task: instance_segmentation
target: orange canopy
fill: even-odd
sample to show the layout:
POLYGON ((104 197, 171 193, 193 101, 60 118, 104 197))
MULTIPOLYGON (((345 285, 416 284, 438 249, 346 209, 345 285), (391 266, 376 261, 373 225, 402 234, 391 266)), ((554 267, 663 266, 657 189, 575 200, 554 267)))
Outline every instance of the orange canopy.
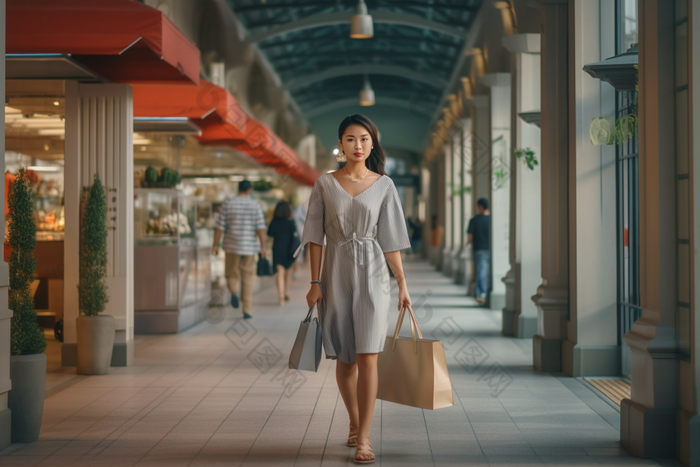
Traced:
POLYGON ((138 83, 131 83, 133 91, 134 111, 134 117, 186 117, 194 120, 197 125, 204 129, 224 123, 230 126, 224 139, 234 137, 244 139, 246 126, 250 119, 245 111, 235 99, 226 90, 207 81, 202 79, 199 86, 188 84, 138 83))
POLYGON ((266 126, 249 116, 238 102, 228 91, 205 80, 201 80, 200 86, 183 84, 177 85, 158 83, 132 83, 135 117, 186 117, 192 119, 202 130, 202 135, 196 138, 204 145, 228 146, 248 155, 261 164, 274 168, 277 172, 291 177, 298 182, 311 186, 320 174, 313 168, 301 160, 294 151, 290 148, 266 126))
POLYGON ((134 0, 7 0, 6 19, 6 54, 70 54, 74 60, 78 61, 107 79, 116 82, 147 80, 161 80, 199 83, 200 52, 160 11, 134 0))

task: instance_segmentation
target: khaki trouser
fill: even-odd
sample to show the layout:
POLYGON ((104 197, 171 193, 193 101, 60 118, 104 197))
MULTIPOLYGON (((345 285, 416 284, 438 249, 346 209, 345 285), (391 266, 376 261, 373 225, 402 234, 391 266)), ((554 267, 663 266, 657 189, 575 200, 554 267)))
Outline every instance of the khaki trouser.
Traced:
POLYGON ((242 306, 242 312, 250 314, 252 310, 253 284, 256 273, 256 255, 251 255, 243 256, 230 252, 225 252, 225 275, 228 287, 231 293, 239 296, 242 306), (241 281, 242 283, 242 294, 241 291, 241 281))

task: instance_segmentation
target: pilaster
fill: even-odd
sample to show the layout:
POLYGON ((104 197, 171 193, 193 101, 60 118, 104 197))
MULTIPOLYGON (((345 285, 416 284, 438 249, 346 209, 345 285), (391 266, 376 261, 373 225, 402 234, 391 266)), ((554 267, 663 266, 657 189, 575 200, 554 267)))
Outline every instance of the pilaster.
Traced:
POLYGON ((78 292, 79 248, 79 223, 80 201, 83 188, 91 185, 96 173, 105 186, 108 208, 108 248, 107 281, 109 300, 105 313, 113 316, 117 323, 113 359, 113 366, 127 366, 133 362, 134 304, 133 292, 134 286, 133 256, 134 252, 133 199, 133 101, 131 87, 123 84, 82 84, 72 81, 66 81, 65 208, 66 226, 64 248, 64 342, 62 348, 62 365, 75 365, 76 351, 76 319, 79 314, 78 292))
POLYGON ((503 311, 502 330, 503 334, 522 338, 532 338, 537 332, 537 308, 529 297, 541 280, 541 169, 539 165, 531 169, 515 157, 514 150, 529 148, 534 152, 537 159, 541 160, 541 133, 539 127, 524 121, 517 115, 522 112, 540 111, 540 34, 517 34, 502 38, 504 47, 511 52, 512 77, 511 90, 511 153, 510 158, 513 175, 510 181, 510 243, 509 256, 510 268, 504 281, 506 288, 506 305, 503 311))
POLYGON ((642 316, 622 338, 630 346, 632 362, 632 385, 631 398, 623 400, 621 406, 621 443, 633 455, 646 458, 676 457, 678 391, 678 371, 676 327, 677 289, 676 236, 676 168, 674 163, 668 163, 675 158, 675 114, 674 35, 669 33, 674 29, 674 11, 664 0, 639 0, 639 146, 640 284, 642 316))
POLYGON ((556 372, 562 369, 562 343, 567 337, 566 327, 569 308, 569 94, 569 2, 563 0, 557 1, 541 0, 540 4, 542 33, 541 40, 541 86, 548 91, 541 93, 541 118, 542 140, 541 174, 542 180, 542 282, 532 299, 537 306, 538 316, 537 334, 533 339, 534 368, 539 371, 556 372))

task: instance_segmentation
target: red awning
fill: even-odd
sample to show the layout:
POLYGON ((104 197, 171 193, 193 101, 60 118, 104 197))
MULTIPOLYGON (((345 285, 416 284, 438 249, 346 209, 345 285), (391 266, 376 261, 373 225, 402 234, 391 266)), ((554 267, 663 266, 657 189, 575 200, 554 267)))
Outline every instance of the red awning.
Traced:
POLYGON ((235 99, 226 90, 207 81, 202 79, 199 86, 188 84, 177 85, 160 83, 131 83, 133 91, 134 111, 134 117, 186 117, 194 120, 197 125, 205 129, 225 123, 229 126, 228 131, 222 139, 231 138, 245 138, 246 125, 250 119, 245 111, 235 99))
POLYGON ((201 85, 177 85, 158 83, 132 83, 135 117, 186 117, 192 119, 202 130, 202 135, 196 138, 204 145, 228 146, 249 156, 263 165, 274 168, 279 174, 288 175, 298 182, 311 186, 320 174, 313 168, 301 160, 296 153, 272 132, 268 127, 249 116, 238 102, 228 91, 205 80, 201 80, 201 85))
POLYGON ((133 0, 7 0, 6 21, 6 54, 70 54, 74 60, 78 61, 107 79, 117 82, 152 80, 199 83, 200 51, 160 11, 133 0))

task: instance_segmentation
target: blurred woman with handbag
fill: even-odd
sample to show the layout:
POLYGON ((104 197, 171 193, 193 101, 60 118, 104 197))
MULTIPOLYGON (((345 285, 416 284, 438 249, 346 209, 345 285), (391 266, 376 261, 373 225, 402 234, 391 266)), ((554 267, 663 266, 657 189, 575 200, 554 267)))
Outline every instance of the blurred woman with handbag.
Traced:
POLYGON ((296 224, 291 215, 292 211, 289 202, 283 200, 277 203, 274 213, 274 216, 267 230, 267 235, 274 239, 272 250, 273 262, 272 269, 277 274, 276 281, 279 297, 279 305, 283 305, 287 301, 289 301, 289 293, 291 280, 292 266, 295 261, 294 253, 299 244, 299 239, 296 228, 296 224))
POLYGON ((387 333, 391 286, 389 267, 398 283, 398 309, 411 305, 399 251, 411 247, 400 198, 392 180, 384 171, 385 155, 380 145, 376 125, 364 115, 355 114, 347 117, 341 122, 338 133, 339 141, 338 162, 347 162, 342 169, 321 175, 316 181, 311 194, 300 245, 295 254, 295 258, 306 244, 310 243, 311 288, 306 297, 308 306, 318 305, 323 345, 327 358, 336 359, 336 380, 349 415, 350 429, 346 445, 357 447, 354 459, 356 463, 374 463, 375 457, 370 441, 370 429, 377 392, 377 359, 384 346, 387 333), (322 245, 326 246, 321 266, 322 245))

